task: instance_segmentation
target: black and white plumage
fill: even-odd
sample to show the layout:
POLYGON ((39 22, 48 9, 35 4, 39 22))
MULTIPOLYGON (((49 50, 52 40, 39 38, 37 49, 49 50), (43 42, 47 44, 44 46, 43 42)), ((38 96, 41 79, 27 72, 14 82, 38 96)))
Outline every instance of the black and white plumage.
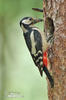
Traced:
POLYGON ((43 21, 42 19, 34 19, 31 17, 27 17, 23 18, 20 22, 20 27, 22 28, 24 37, 25 39, 25 41, 29 50, 35 64, 38 68, 41 75, 42 77, 43 71, 44 70, 46 74, 49 79, 49 80, 53 81, 53 80, 50 74, 47 69, 48 68, 44 68, 43 70, 43 53, 47 50, 48 46, 48 44, 44 33, 40 31, 37 27, 34 26, 35 23, 43 21))
MULTIPOLYGON (((33 26, 33 18, 27 17, 25 17, 25 18, 21 20, 20 24, 22 28, 24 37, 25 39, 25 41, 29 50, 34 62, 36 66, 38 66, 41 76, 42 74, 43 70, 42 72, 43 68, 42 70, 43 62, 43 52, 46 51, 46 50, 48 46, 46 39, 43 32, 39 32, 41 31, 36 27, 33 26)), ((34 23, 36 23, 36 19, 34 19, 34 23)), ((40 18, 39 21, 42 21, 40 18)), ((38 20, 37 21, 38 23, 38 20)))

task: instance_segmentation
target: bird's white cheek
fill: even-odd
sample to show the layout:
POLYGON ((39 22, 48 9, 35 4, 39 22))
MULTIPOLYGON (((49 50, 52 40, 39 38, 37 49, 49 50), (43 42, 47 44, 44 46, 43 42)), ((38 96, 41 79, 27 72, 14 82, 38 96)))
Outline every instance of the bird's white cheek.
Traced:
POLYGON ((22 23, 29 25, 31 22, 28 20, 23 20, 22 23))

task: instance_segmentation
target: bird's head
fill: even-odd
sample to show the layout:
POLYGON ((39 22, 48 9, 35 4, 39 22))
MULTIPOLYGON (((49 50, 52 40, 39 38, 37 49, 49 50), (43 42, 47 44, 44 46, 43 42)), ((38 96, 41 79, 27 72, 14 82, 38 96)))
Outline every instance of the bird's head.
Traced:
POLYGON ((25 34, 30 28, 31 27, 33 27, 33 25, 39 22, 43 21, 43 19, 39 19, 30 17, 24 17, 20 22, 20 26, 25 34))
POLYGON ((25 25, 26 26, 30 26, 42 21, 43 21, 43 19, 39 19, 30 17, 24 17, 20 22, 20 26, 25 25))

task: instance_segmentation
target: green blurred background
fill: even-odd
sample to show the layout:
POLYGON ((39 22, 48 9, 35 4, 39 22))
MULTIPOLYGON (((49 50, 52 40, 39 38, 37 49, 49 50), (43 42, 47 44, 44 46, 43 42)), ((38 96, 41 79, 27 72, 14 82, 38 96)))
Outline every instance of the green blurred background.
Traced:
MULTIPOLYGON (((42 79, 40 75, 40 74, 37 68, 34 64, 25 43, 22 31, 20 27, 19 23, 22 18, 26 16, 30 16, 40 18, 38 17, 42 18, 44 14, 33 11, 32 12, 32 7, 37 7, 42 8, 42 5, 43 1, 41 0, 0 0, 0 100, 48 100, 47 91, 47 86, 46 84, 45 73, 42 79)), ((41 29, 43 30, 43 23, 40 23, 35 26, 37 26, 41 29)))

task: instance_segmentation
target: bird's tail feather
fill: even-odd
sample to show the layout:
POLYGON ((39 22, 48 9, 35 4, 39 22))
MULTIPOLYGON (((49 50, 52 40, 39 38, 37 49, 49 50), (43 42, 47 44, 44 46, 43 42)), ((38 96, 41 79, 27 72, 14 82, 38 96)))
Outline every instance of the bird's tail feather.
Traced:
POLYGON ((47 76, 47 78, 48 78, 51 85, 51 88, 55 87, 54 86, 54 81, 48 70, 46 66, 45 67, 44 65, 43 70, 47 76))

